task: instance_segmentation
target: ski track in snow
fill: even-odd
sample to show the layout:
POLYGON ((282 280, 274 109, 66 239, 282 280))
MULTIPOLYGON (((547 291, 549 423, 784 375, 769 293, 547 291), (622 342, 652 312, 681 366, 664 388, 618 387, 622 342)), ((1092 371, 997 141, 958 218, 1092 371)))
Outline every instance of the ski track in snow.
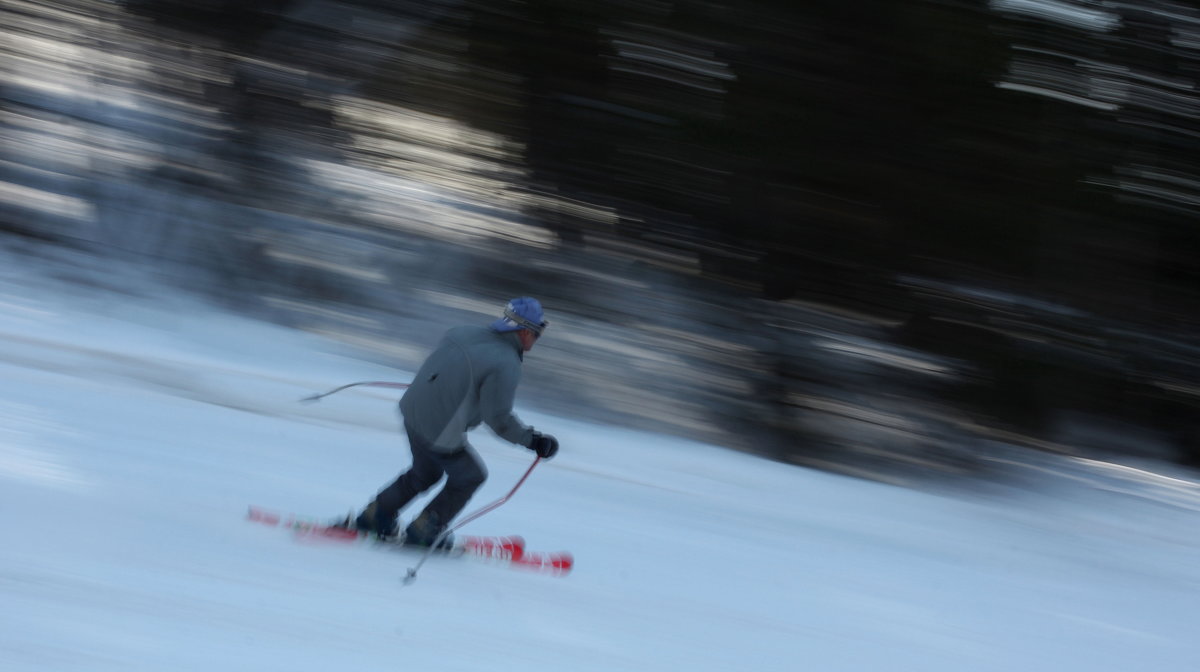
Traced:
MULTIPOLYGON (((411 587, 400 582, 413 557, 352 547, 297 543, 287 533, 244 521, 247 505, 331 518, 359 506, 408 464, 391 393, 349 391, 308 406, 297 399, 354 379, 407 380, 408 374, 342 356, 313 337, 192 306, 188 311, 106 305, 107 316, 89 310, 87 300, 7 288, 0 322, 0 598, 0 670, 237 670, 424 669, 955 671, 1200 670, 1200 539, 1200 496, 1194 478, 1049 457, 1029 471, 1026 487, 974 497, 930 494, 792 467, 691 442, 522 411, 523 419, 558 435, 564 450, 538 468, 514 498, 463 533, 524 535, 532 551, 572 550, 577 566, 565 579, 435 556, 411 587)), ((492 474, 467 511, 503 495, 527 468, 531 455, 480 431, 472 435, 492 474)))

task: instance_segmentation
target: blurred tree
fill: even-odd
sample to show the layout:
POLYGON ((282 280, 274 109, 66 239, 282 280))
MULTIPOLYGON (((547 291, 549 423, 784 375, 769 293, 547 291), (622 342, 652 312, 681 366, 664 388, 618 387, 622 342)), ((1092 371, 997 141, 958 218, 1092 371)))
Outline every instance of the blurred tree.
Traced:
MULTIPOLYGON (((226 180, 220 197, 248 207, 236 217, 215 218, 244 253, 229 254, 240 273, 268 273, 260 248, 239 233, 252 227, 295 227, 299 218, 342 218, 304 172, 305 158, 331 158, 342 132, 335 101, 419 108, 502 135, 512 145, 454 150, 512 157, 504 176, 518 175, 528 218, 549 228, 572 255, 601 248, 666 269, 654 277, 675 291, 665 313, 700 321, 714 303, 745 307, 747 294, 764 297, 782 310, 800 299, 892 317, 918 314, 926 327, 961 307, 962 301, 906 291, 895 279, 907 274, 999 287, 1136 321, 1147 329, 1194 328, 1200 269, 1195 223, 1200 193, 1195 157, 1200 141, 1193 8, 1166 0, 1084 6, 1058 17, 1029 12, 1025 4, 951 0, 783 1, 478 0, 396 4, 377 0, 241 3, 224 0, 123 0, 155 40, 174 41, 179 61, 153 65, 164 93, 220 109, 222 123, 195 124, 229 174, 162 166, 185 189, 218 191, 203 180, 226 180), (171 68, 191 57, 218 75, 171 68), (262 218, 266 209, 299 216, 262 218)), ((1019 339, 998 336, 988 320, 1012 317, 993 305, 993 313, 954 314, 971 328, 955 332, 955 352, 1001 374, 988 404, 1011 403, 1027 425, 1046 425, 1046 390, 1068 390, 1075 401, 1130 402, 1127 373, 1095 374, 1096 361, 1124 361, 1122 353, 1080 357, 1073 371, 1057 355, 1036 359, 1017 352, 1019 339)), ((733 336, 752 343, 759 361, 749 366, 726 353, 704 355, 764 391, 755 401, 785 407, 812 378, 787 358, 801 340, 772 325, 733 336)), ((357 136, 357 158, 375 150, 373 167, 386 163, 388 123, 357 136)), ((1137 396, 1148 416, 1159 412, 1159 397, 1137 396)), ((764 321, 755 310, 735 307, 744 323, 764 321)), ((1187 417, 1186 403, 1161 417, 1187 417)), ((722 410, 731 418, 744 411, 732 402, 722 410)))

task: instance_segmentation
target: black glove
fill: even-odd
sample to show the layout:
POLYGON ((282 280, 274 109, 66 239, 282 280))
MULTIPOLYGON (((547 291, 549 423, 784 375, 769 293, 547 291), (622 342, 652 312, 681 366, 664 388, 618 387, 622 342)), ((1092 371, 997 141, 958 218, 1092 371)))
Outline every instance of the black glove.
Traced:
POLYGON ((552 436, 535 431, 528 447, 538 455, 541 459, 550 459, 557 453, 559 445, 557 440, 552 436))

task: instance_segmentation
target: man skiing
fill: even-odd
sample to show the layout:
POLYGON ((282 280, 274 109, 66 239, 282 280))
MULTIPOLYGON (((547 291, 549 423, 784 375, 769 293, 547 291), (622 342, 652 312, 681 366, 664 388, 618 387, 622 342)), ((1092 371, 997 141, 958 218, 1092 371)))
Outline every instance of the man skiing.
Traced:
MULTIPOLYGON (((418 371, 415 378, 399 403, 412 454, 412 466, 390 485, 383 489, 353 522, 357 529, 385 538, 398 536, 398 512, 423 492, 434 486, 444 474, 447 480, 443 488, 405 529, 404 544, 431 547, 486 479, 487 469, 467 440, 467 432, 483 422, 504 440, 529 448, 544 460, 553 457, 559 448, 557 440, 522 423, 512 410, 516 389, 520 381, 523 353, 530 351, 547 326, 542 307, 536 299, 525 297, 509 301, 502 317, 488 326, 462 326, 449 329, 418 371)), ((449 537, 441 545, 449 546, 449 537)))

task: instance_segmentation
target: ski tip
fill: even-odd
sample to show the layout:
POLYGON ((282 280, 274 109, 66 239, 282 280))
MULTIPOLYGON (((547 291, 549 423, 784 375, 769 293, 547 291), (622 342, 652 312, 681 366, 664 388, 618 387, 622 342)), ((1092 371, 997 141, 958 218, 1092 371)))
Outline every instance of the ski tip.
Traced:
POLYGON ((281 515, 253 506, 249 506, 247 512, 247 520, 273 526, 279 524, 281 520, 281 515))
POLYGON ((521 556, 512 558, 512 564, 517 567, 548 575, 561 577, 567 575, 574 568, 574 559, 571 553, 563 551, 551 553, 527 553, 521 556))
POLYGON ((574 566, 574 556, 568 552, 564 552, 551 559, 552 574, 563 576, 570 572, 574 566))

